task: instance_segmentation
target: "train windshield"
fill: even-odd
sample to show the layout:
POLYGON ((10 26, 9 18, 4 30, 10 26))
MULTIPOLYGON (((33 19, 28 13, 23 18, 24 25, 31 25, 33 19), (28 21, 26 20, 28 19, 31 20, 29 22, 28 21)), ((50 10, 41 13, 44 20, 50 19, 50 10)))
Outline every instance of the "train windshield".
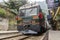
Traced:
POLYGON ((37 8, 31 8, 27 9, 24 9, 20 10, 20 15, 22 18, 22 16, 26 17, 30 16, 37 15, 37 8))

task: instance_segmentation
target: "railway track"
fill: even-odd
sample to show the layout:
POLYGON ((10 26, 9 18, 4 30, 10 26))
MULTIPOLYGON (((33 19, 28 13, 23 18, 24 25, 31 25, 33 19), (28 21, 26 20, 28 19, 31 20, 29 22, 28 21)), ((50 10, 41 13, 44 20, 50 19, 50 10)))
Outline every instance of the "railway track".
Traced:
POLYGON ((21 40, 43 40, 45 36, 45 34, 37 36, 31 36, 27 38, 21 40))
POLYGON ((3 40, 18 40, 29 37, 27 36, 22 35, 18 35, 16 36, 11 37, 0 39, 3 40))
POLYGON ((25 38, 19 39, 20 40, 49 40, 47 39, 48 35, 47 37, 48 33, 49 32, 47 32, 43 34, 38 36, 33 36, 31 35, 25 38))
POLYGON ((17 35, 15 36, 9 37, 0 39, 1 40, 40 40, 43 36, 44 35, 37 36, 27 35, 29 36, 23 35, 17 35))
MULTIPOLYGON (((40 40, 42 38, 42 36, 30 36, 30 37, 23 39, 22 40, 40 40)), ((20 40, 21 40, 21 39, 20 40)))
MULTIPOLYGON (((18 34, 13 36, 2 38, 0 40, 43 40, 43 39, 45 36, 45 34, 38 36, 28 35, 24 35, 17 33, 18 34)), ((9 35, 8 34, 8 36, 9 36, 9 35)))
POLYGON ((14 32, 8 31, 6 32, 0 32, 0 40, 16 40, 14 39, 19 40, 20 38, 24 38, 28 36, 23 35, 21 35, 23 34, 16 31, 17 32, 12 31, 14 32))
POLYGON ((39 40, 43 37, 41 36, 28 36, 22 35, 18 35, 16 36, 11 37, 0 39, 1 40, 39 40))

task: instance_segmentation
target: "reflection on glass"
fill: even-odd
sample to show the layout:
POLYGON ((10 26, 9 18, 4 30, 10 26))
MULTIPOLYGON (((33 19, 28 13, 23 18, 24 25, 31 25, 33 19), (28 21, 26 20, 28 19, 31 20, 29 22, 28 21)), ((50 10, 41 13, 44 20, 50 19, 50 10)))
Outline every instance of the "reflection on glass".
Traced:
POLYGON ((26 9, 20 10, 20 16, 28 17, 29 16, 37 15, 37 8, 29 8, 31 9, 26 9))

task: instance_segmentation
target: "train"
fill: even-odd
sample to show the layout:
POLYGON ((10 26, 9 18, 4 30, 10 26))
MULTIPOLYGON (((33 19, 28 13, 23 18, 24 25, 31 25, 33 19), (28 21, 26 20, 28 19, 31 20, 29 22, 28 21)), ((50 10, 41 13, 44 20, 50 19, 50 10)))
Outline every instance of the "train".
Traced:
POLYGON ((32 3, 26 4, 20 7, 19 9, 18 18, 19 16, 18 24, 17 28, 20 33, 27 34, 37 34, 44 33, 47 29, 47 28, 46 24, 47 26, 46 22, 48 13, 48 7, 46 3, 47 2, 35 2, 37 3, 32 3), (40 15, 42 19, 39 18, 39 12, 40 14, 41 12, 42 16, 40 15))

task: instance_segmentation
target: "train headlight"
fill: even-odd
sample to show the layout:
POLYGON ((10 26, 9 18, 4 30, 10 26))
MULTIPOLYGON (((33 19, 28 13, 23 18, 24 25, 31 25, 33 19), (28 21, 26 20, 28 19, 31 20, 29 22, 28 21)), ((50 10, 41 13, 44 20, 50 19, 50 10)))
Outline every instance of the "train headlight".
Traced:
POLYGON ((38 19, 38 16, 33 16, 33 19, 38 19))

